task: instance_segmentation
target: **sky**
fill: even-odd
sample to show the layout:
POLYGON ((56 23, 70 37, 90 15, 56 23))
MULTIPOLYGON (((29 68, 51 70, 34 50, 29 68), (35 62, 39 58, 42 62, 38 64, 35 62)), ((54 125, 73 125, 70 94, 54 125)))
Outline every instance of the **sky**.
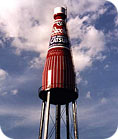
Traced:
MULTIPOLYGON (((113 135, 118 125, 118 61, 117 63, 118 55, 118 16, 117 11, 113 4, 110 3, 103 0, 66 0, 62 1, 54 0, 29 0, 0 0, 0 125, 4 133, 11 138, 16 139, 33 139, 38 138, 38 134, 40 118, 41 105, 42 101, 38 97, 38 90, 41 86, 42 74, 45 59, 48 49, 50 37, 54 20, 53 19, 53 11, 56 6, 67 6, 68 13, 67 16, 67 24, 71 45, 76 75, 76 81, 79 92, 79 97, 77 100, 77 110, 78 126, 80 139, 104 139, 113 135)), ((54 106, 52 106, 52 114, 54 110, 54 106)), ((71 110, 71 103, 70 105, 70 112, 71 110)))

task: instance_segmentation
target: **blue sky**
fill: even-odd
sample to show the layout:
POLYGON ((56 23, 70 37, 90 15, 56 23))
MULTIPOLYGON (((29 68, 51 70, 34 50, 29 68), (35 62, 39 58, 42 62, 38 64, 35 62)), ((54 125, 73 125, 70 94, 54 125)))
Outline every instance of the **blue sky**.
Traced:
MULTIPOLYGON (((58 6, 67 5, 68 11, 68 20, 67 24, 70 38, 76 74, 77 85, 79 90, 79 97, 77 101, 78 107, 78 122, 80 139, 104 139, 110 137, 116 130, 118 123, 118 75, 118 61, 117 63, 118 55, 118 17, 116 9, 111 3, 100 0, 86 0, 78 1, 80 0, 67 1, 67 0, 58 2, 57 0, 50 0, 50 2, 46 0, 42 1, 36 0, 19 0, 3 0, 5 1, 0 0, 0 125, 6 135, 14 139, 35 139, 38 135, 40 117, 41 101, 38 97, 38 89, 41 85, 41 78, 49 41, 53 23, 53 9, 58 6)), ((55 111, 53 107, 51 111, 55 111)))

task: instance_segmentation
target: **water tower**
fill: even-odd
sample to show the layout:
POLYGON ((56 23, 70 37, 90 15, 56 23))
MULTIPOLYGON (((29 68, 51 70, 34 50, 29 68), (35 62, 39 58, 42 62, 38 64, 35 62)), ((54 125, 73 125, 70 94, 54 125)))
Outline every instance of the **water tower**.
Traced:
POLYGON ((75 100, 78 98, 78 94, 75 82, 75 75, 70 45, 67 28, 66 27, 67 10, 65 8, 61 7, 56 7, 54 10, 54 23, 50 40, 49 47, 46 58, 44 68, 42 75, 42 86, 39 90, 39 96, 41 100, 42 98, 42 106, 40 122, 39 139, 48 139, 48 131, 49 121, 50 107, 51 105, 55 105, 56 110, 55 131, 55 139, 61 139, 59 138, 66 139, 70 139, 69 122, 69 103, 72 103, 73 118, 74 132, 74 139, 78 139, 77 118, 77 108, 75 100), (65 105, 66 109, 66 137, 61 137, 60 134, 61 107, 63 105, 65 105))

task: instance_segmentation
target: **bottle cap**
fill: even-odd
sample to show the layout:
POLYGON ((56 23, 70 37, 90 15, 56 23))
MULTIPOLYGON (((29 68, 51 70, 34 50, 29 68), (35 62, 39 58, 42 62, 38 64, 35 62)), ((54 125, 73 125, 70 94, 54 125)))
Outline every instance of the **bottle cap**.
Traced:
POLYGON ((54 15, 59 14, 57 13, 61 13, 65 15, 66 15, 66 9, 63 7, 56 7, 54 10, 54 15))

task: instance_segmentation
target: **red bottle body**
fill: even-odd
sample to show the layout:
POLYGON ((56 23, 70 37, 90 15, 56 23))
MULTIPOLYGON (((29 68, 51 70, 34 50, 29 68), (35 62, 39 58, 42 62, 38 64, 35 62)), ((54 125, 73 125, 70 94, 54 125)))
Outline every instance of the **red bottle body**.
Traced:
MULTIPOLYGON (((75 75, 73 63, 71 54, 70 45, 70 44, 67 31, 65 19, 66 19, 66 15, 63 13, 58 13, 54 15, 54 17, 55 21, 53 27, 50 41, 49 46, 49 48, 46 59, 42 76, 42 91, 41 95, 39 94, 40 97, 44 99, 44 97, 43 92, 45 95, 45 92, 49 90, 52 91, 52 104, 53 102, 54 104, 56 100, 57 101, 56 98, 54 97, 58 96, 58 100, 61 101, 59 99, 60 98, 62 101, 61 97, 66 96, 64 97, 68 99, 67 102, 74 98, 74 99, 77 98, 77 93, 75 98, 75 75), (62 95, 61 93, 63 92, 63 96, 60 95, 62 95)), ((66 103, 66 100, 65 102, 61 102, 62 103, 66 103)))

